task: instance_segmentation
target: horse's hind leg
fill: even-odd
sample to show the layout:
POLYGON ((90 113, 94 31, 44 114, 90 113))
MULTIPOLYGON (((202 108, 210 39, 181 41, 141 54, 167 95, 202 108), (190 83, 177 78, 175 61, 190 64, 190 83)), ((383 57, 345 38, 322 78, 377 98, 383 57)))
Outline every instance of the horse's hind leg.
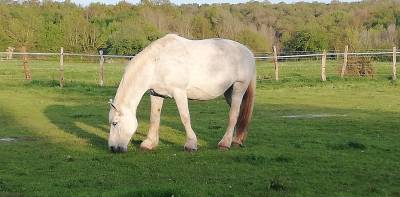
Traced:
POLYGON ((192 151, 196 151, 197 149, 197 138, 191 126, 189 110, 188 105, 188 101, 186 92, 180 90, 176 90, 178 91, 175 91, 173 96, 176 102, 181 119, 182 122, 185 128, 186 132, 187 139, 185 144, 184 147, 185 150, 190 152, 192 151))
MULTIPOLYGON (((224 92, 224 96, 226 101, 229 106, 230 107, 231 107, 232 99, 232 91, 233 87, 232 85, 229 89, 224 92)), ((237 139, 236 132, 233 137, 232 144, 236 144, 241 145, 241 143, 238 138, 237 139)), ((237 128, 237 125, 236 124, 234 130, 238 129, 237 128)))
POLYGON ((232 98, 232 93, 233 85, 225 91, 224 94, 225 99, 228 105, 231 106, 232 98))
MULTIPOLYGON (((218 147, 225 150, 230 148, 232 141, 234 130, 236 125, 240 110, 240 106, 242 101, 243 96, 246 91, 248 85, 240 82, 236 82, 233 86, 232 89, 230 107, 229 117, 229 121, 228 126, 226 132, 220 142, 218 143, 218 147)), ((229 100, 227 99, 228 104, 229 104, 229 100)), ((225 97, 227 96, 226 94, 225 97)))
POLYGON ((160 116, 163 103, 163 98, 151 95, 151 109, 150 122, 150 126, 148 134, 146 139, 140 144, 141 149, 148 150, 152 150, 156 148, 159 142, 159 134, 160 116))

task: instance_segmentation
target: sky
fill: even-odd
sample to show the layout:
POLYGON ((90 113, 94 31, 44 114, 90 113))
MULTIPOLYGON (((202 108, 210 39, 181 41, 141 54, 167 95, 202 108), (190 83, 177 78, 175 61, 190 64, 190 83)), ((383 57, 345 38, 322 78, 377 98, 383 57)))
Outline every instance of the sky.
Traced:
MULTIPOLYGON (((209 3, 207 4, 218 3, 243 3, 248 1, 250 0, 171 0, 169 1, 175 4, 188 4, 193 3, 204 4, 209 3)), ((99 2, 109 4, 115 4, 121 0, 73 0, 71 1, 84 6, 91 4, 89 3, 94 2, 99 2)), ((316 1, 325 3, 329 3, 332 1, 330 0, 269 0, 270 2, 275 3, 283 2, 288 3, 293 3, 302 1, 305 2, 312 2, 316 1)), ((141 0, 125 0, 128 2, 133 3, 137 3, 141 0)), ((341 0, 339 1, 346 2, 350 2, 361 1, 359 0, 341 0)))

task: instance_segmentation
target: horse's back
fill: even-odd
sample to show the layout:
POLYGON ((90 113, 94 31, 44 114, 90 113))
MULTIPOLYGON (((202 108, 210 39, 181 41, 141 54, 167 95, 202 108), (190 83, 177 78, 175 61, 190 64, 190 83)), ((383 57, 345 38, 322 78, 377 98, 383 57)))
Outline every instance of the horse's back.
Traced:
POLYGON ((224 39, 216 38, 200 40, 190 40, 174 34, 168 34, 159 40, 159 44, 163 47, 159 54, 164 58, 172 61, 176 61, 174 65, 191 63, 190 67, 192 68, 196 66, 207 67, 212 67, 225 66, 225 63, 236 69, 248 69, 252 67, 255 68, 254 56, 250 50, 245 46, 235 41, 224 39))
POLYGON ((255 73, 255 67, 254 56, 248 48, 241 44, 234 41, 223 39, 190 40, 174 35, 168 35, 160 39, 159 45, 161 46, 156 67, 156 75, 160 78, 156 80, 160 85, 178 87, 186 89, 189 98, 194 99, 206 100, 214 98, 222 94, 235 82, 239 82, 249 83, 255 73))

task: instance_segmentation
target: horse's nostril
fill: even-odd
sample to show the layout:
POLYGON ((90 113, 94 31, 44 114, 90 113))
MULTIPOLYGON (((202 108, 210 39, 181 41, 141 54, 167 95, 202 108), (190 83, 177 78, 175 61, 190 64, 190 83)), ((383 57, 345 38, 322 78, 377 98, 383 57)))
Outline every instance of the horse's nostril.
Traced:
POLYGON ((127 148, 125 147, 115 146, 111 146, 109 147, 111 152, 116 153, 123 153, 127 152, 127 148))
POLYGON ((114 146, 110 146, 110 148, 111 152, 115 153, 117 151, 115 147, 114 146))

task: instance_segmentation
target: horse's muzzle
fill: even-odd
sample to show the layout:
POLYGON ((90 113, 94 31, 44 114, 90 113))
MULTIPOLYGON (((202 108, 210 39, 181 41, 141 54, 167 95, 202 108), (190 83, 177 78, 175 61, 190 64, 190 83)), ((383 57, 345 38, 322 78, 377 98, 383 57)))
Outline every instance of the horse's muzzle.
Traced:
POLYGON ((110 146, 110 151, 114 153, 123 153, 127 152, 127 148, 126 147, 114 146, 110 146))

